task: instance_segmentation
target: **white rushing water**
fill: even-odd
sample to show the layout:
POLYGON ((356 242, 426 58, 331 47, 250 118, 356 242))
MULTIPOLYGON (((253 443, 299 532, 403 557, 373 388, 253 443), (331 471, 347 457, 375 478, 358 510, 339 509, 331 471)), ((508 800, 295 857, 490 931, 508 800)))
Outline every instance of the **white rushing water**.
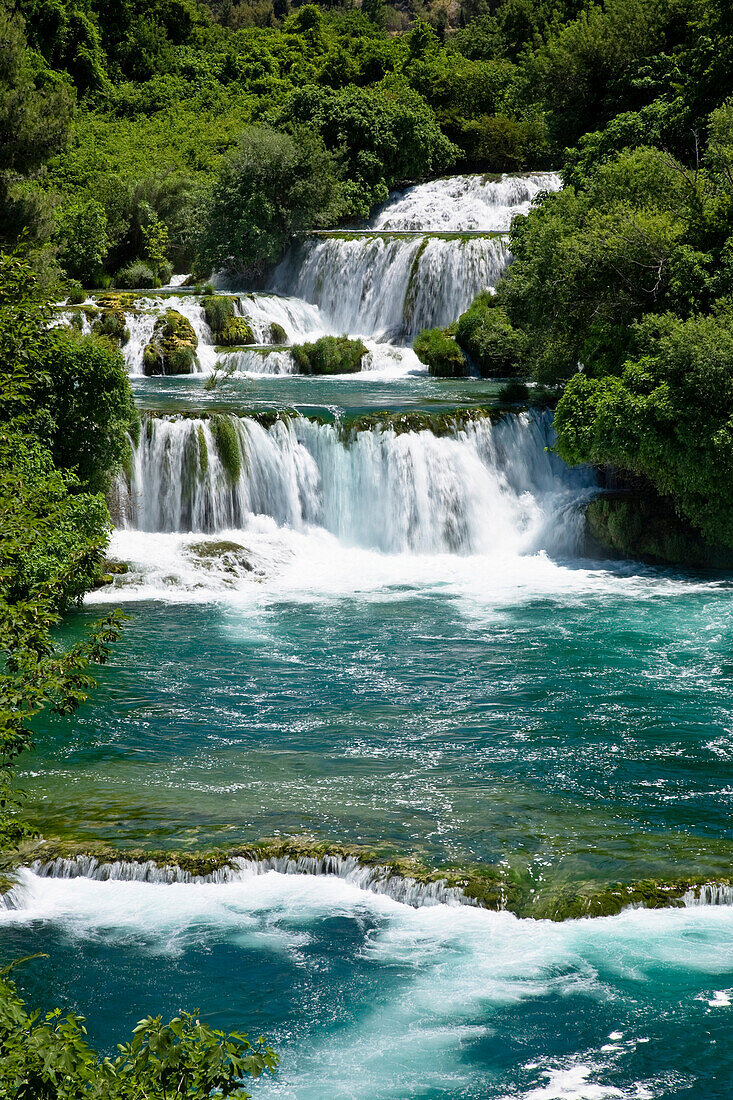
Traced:
POLYGON ((477 175, 464 175, 435 180, 392 193, 388 202, 370 223, 377 230, 469 231, 473 230, 507 232, 514 216, 528 213, 532 202, 543 192, 558 191, 562 185, 561 177, 553 171, 523 175, 502 175, 499 179, 477 175))
POLYGON ((331 331, 399 340, 411 338, 424 328, 445 326, 461 315, 480 291, 494 286, 509 260, 508 246, 502 237, 443 238, 439 237, 325 236, 312 238, 292 248, 273 276, 273 288, 284 294, 296 296, 318 306, 331 331))
POLYGON ((496 425, 486 418, 440 438, 427 431, 398 434, 391 428, 349 434, 301 417, 276 422, 268 431, 253 419, 228 416, 213 420, 172 417, 146 419, 135 451, 126 514, 120 517, 121 525, 151 532, 199 531, 208 533, 248 526, 253 515, 268 516, 281 526, 297 530, 320 526, 344 543, 392 553, 490 553, 558 543, 567 537, 566 511, 595 481, 588 471, 569 470, 545 448, 552 438, 549 415, 524 414, 505 418, 496 425), (222 432, 236 447, 240 468, 234 480, 222 460, 222 432))
MULTIPOLYGON (((408 345, 423 328, 444 327, 456 320, 479 292, 493 288, 511 259, 505 235, 514 216, 527 213, 534 199, 561 186, 559 177, 551 172, 522 176, 506 176, 493 180, 480 176, 460 176, 434 181, 393 194, 366 231, 317 234, 293 245, 275 271, 266 293, 238 293, 238 310, 249 320, 256 345, 275 344, 271 326, 284 330, 286 343, 312 342, 325 335, 349 335, 391 348, 408 345)), ((130 375, 143 375, 143 353, 153 334, 156 321, 170 308, 188 318, 198 338, 195 371, 210 374, 219 367, 245 374, 291 374, 293 362, 280 352, 258 357, 247 351, 217 353, 198 294, 136 294, 133 308, 124 313, 129 338, 121 348, 130 375)), ((408 356, 398 370, 395 356, 373 354, 364 368, 395 373, 421 368, 408 356)), ((60 312, 56 324, 71 324, 71 312, 60 312)), ((84 331, 89 331, 89 321, 83 317, 84 331)))
MULTIPOLYGON (((658 1021, 690 1020, 691 1026, 725 1027, 732 991, 719 981, 733 970, 733 910, 727 907, 625 912, 616 917, 565 921, 519 920, 510 914, 442 904, 413 908, 386 894, 365 891, 345 877, 283 874, 272 870, 225 883, 167 884, 138 881, 50 878, 22 871, 14 909, 0 910, 0 927, 19 937, 29 928, 51 929, 66 951, 93 942, 97 953, 119 951, 153 972, 198 965, 204 943, 226 951, 228 979, 218 974, 216 987, 241 999, 252 974, 272 973, 273 986, 283 995, 275 972, 284 970, 305 991, 296 1004, 305 1031, 274 1036, 283 1062, 276 1076, 255 1083, 256 1096, 295 1100, 394 1100, 422 1096, 510 1096, 516 1100, 643 1100, 688 1093, 695 1081, 669 1069, 670 1057, 658 1021), (470 1057, 478 1043, 504 1054, 496 1067, 493 1057, 470 1057), (496 1092, 497 1079, 513 1073, 507 1092, 496 1092), (352 937, 346 949, 339 944, 339 930, 347 926, 352 937), (554 1031, 563 1033, 563 1043, 553 1042, 554 1031), (633 983, 633 1003, 629 1005, 628 982, 633 983), (583 1011, 582 1024, 572 1014, 583 1011)), ((701 1032, 697 1050, 711 1042, 710 1058, 717 1046, 701 1032)), ((694 1095, 726 1095, 724 1090, 694 1095)))

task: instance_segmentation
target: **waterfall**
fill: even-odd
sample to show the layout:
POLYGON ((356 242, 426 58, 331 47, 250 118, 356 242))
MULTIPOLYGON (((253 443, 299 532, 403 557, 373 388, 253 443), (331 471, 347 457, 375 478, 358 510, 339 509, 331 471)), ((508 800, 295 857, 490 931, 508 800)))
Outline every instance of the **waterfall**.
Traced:
POLYGON ((200 299, 192 295, 171 296, 162 297, 158 296, 140 297, 135 303, 135 309, 125 313, 125 323, 130 335, 122 350, 130 375, 142 375, 144 350, 151 338, 157 319, 170 309, 179 312, 189 321, 198 339, 197 356, 198 370, 208 373, 212 371, 216 363, 216 354, 210 330, 206 322, 200 299))
MULTIPOLYGON (((72 858, 59 858, 45 862, 36 860, 28 870, 40 878, 87 878, 99 881, 132 881, 164 884, 183 883, 218 883, 242 882, 257 876, 273 872, 284 875, 314 875, 336 877, 369 892, 385 895, 415 908, 443 904, 476 906, 475 900, 466 896, 460 888, 449 886, 444 879, 426 882, 395 873, 387 866, 362 864, 356 857, 326 854, 322 856, 270 856, 258 859, 232 857, 228 864, 205 875, 194 875, 176 865, 161 865, 152 860, 100 862, 94 857, 82 855, 72 858)), ((12 889, 6 897, 6 908, 22 907, 22 884, 12 889)))
POLYGON ((387 203, 372 222, 374 228, 387 230, 459 231, 476 230, 507 232, 514 216, 528 213, 532 201, 543 191, 556 191, 563 185, 557 173, 546 172, 527 175, 503 175, 498 179, 476 175, 450 177, 411 187, 402 192, 394 192, 387 203))
POLYGON ((489 418, 471 421, 442 437, 427 431, 398 433, 390 427, 358 432, 300 417, 278 420, 268 430, 254 419, 223 414, 207 420, 174 416, 146 418, 134 455, 126 526, 150 532, 210 532, 246 528, 252 515, 263 515, 296 531, 321 526, 345 544, 392 553, 519 553, 538 546, 553 547, 575 534, 563 515, 595 481, 589 471, 567 469, 546 447, 553 441, 550 415, 529 413, 510 416, 493 425, 489 418))
POLYGON ((368 235, 348 236, 336 235, 311 238, 292 248, 273 276, 273 289, 318 305, 332 332, 372 335, 385 339, 408 339, 424 328, 444 326, 455 320, 469 305, 478 292, 495 284, 509 260, 508 246, 502 237, 451 237, 368 235))

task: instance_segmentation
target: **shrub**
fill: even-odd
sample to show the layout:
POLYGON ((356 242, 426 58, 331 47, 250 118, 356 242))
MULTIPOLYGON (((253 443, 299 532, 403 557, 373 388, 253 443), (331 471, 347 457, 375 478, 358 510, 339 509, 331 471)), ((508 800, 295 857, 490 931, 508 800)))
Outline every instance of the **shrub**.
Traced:
POLYGON ((339 337, 325 336, 312 343, 294 346, 291 353, 299 373, 310 375, 329 375, 353 373, 361 370, 363 358, 367 355, 368 350, 362 341, 351 339, 346 336, 339 337))
POLYGON ((441 329, 422 330, 414 342, 414 350, 420 360, 427 365, 430 374, 437 377, 461 377, 467 374, 467 364, 462 351, 454 339, 449 336, 445 330, 441 329))
POLYGON ((484 292, 477 297, 469 308, 459 319, 456 330, 456 341, 473 362, 483 377, 503 377, 520 373, 526 350, 526 339, 522 333, 513 328, 504 310, 496 305, 491 294, 484 292))
POLYGON ((69 304, 74 305, 81 305, 86 299, 86 294, 80 282, 76 280, 69 280, 67 285, 68 295, 67 299, 69 304))
POLYGON ((114 282, 116 286, 123 289, 151 289, 160 285, 160 281, 150 266, 142 260, 137 260, 118 272, 114 282))
POLYGON ((169 284, 173 274, 173 266, 169 261, 165 260, 158 265, 158 277, 162 285, 166 285, 169 284))

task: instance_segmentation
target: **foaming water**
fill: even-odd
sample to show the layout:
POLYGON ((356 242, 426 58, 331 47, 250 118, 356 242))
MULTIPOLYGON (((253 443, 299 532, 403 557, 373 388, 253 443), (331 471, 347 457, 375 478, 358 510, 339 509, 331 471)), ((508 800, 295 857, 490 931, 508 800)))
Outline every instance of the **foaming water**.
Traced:
POLYGON ((385 230, 407 230, 458 231, 475 230, 507 232, 514 216, 528 214, 532 202, 544 191, 558 191, 562 185, 560 175, 550 172, 525 175, 503 175, 498 180, 476 175, 450 177, 417 185, 391 195, 389 201, 372 222, 373 228, 385 230))
POLYGON ((733 1062, 729 1015, 733 968, 733 910, 720 908, 624 913, 618 917, 556 924, 467 908, 438 905, 415 909, 336 877, 290 876, 272 872, 221 885, 49 879, 22 872, 18 908, 0 913, 5 944, 17 954, 46 948, 51 960, 24 968, 22 981, 43 1004, 68 1003, 87 1014, 92 1039, 111 1049, 146 1011, 173 1016, 183 1000, 194 1003, 212 1025, 266 1033, 283 1059, 277 1075, 251 1084, 255 1097, 295 1100, 406 1100, 444 1097, 538 1100, 641 1100, 680 1095, 725 1096, 733 1062), (79 946, 84 943, 86 959, 80 967, 79 946))
POLYGON ((519 553, 532 548, 572 546, 578 535, 570 518, 571 506, 596 483, 592 472, 570 470, 550 453, 551 419, 548 415, 522 414, 493 423, 487 418, 469 423, 449 436, 437 437, 429 431, 397 433, 392 429, 343 433, 336 427, 297 417, 276 422, 268 431, 253 419, 226 416, 227 446, 237 446, 240 471, 234 476, 222 457, 221 429, 216 422, 174 417, 147 419, 134 454, 126 515, 120 516, 123 526, 154 532, 179 531, 214 532, 231 528, 246 528, 251 515, 263 515, 297 531, 320 526, 344 543, 395 553, 519 553))
POLYGON ((468 307, 478 292, 495 285, 510 257, 505 240, 497 237, 462 238, 358 236, 352 238, 337 236, 310 239, 293 248, 273 275, 273 289, 315 303, 328 322, 331 331, 396 339, 410 338, 424 328, 447 325, 468 307))

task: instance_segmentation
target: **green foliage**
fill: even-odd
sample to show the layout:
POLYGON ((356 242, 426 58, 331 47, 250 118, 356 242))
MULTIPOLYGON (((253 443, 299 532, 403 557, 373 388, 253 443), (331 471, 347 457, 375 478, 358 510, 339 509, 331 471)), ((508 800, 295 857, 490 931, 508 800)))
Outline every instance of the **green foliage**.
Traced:
POLYGON ((219 458, 228 476, 232 483, 237 482, 240 476, 242 467, 242 456, 239 440, 233 418, 223 414, 217 414, 211 418, 210 422, 219 458))
POLYGON ((456 342, 470 358, 483 377, 505 377, 521 372, 526 348, 525 335, 513 328, 504 310, 496 304, 493 295, 486 291, 477 297, 467 311, 459 318, 456 328, 456 342))
POLYGON ((301 374, 312 375, 334 375, 359 372, 362 367, 363 358, 367 355, 367 348, 361 341, 346 337, 323 336, 315 342, 292 346, 291 353, 297 369, 301 374))
POLYGON ((443 329, 422 330, 414 340, 414 350, 420 360, 427 365, 431 375, 444 378, 461 377, 467 374, 467 365, 465 357, 461 349, 453 338, 443 329))
POLYGON ((67 291, 68 303, 72 305, 81 305, 86 299, 86 294, 81 284, 78 281, 72 280, 67 281, 67 291))
POLYGON ((547 198, 539 209, 513 223, 510 241, 515 260, 498 289, 498 299, 513 325, 527 334, 538 378, 551 382, 568 378, 580 363, 593 375, 617 371, 629 350, 632 324, 649 312, 662 313, 671 310, 683 317, 710 306, 714 298, 733 289, 725 245, 731 228, 731 189, 725 178, 702 170, 691 173, 667 154, 642 147, 598 166, 578 191, 573 186, 547 198))
POLYGON ((47 381, 38 387, 37 395, 52 423, 48 441, 55 464, 62 469, 73 469, 84 488, 96 493, 107 492, 114 477, 122 466, 128 451, 128 434, 137 419, 124 361, 119 351, 108 342, 91 336, 82 337, 59 330, 40 362, 47 381))
POLYGON ((558 452, 570 463, 585 462, 613 465, 645 477, 663 495, 672 495, 679 511, 700 530, 708 541, 727 547, 733 546, 733 377, 733 308, 728 305, 713 316, 694 317, 686 321, 669 316, 648 318, 635 328, 636 355, 626 361, 619 376, 594 379, 578 373, 570 382, 556 410, 558 452))
POLYGON ((339 190, 342 216, 366 218, 373 206, 386 200, 389 188, 399 182, 420 178, 446 170, 456 158, 457 150, 441 132, 430 109, 423 98, 403 79, 387 78, 378 85, 367 88, 348 86, 337 90, 308 85, 294 94, 283 112, 282 121, 292 116, 313 128, 320 134, 328 149, 341 152, 345 178, 339 190))
POLYGON ((118 1056, 101 1059, 88 1044, 84 1018, 71 1012, 63 1015, 59 1009, 43 1014, 29 1011, 13 983, 8 979, 8 968, 0 973, 0 1042, 4 1054, 0 1063, 0 1099, 5 1100, 67 1100, 169 1100, 174 1096, 186 1100, 247 1100, 250 1094, 243 1088, 243 1079, 274 1071, 279 1060, 261 1037, 253 1045, 244 1034, 211 1029, 193 1014, 184 1012, 166 1024, 160 1016, 143 1018, 134 1029, 131 1041, 119 1047, 118 1056))
POLYGON ((261 271, 280 257, 290 236, 294 233, 320 223, 327 217, 336 194, 335 164, 319 137, 309 129, 301 128, 292 137, 263 126, 246 130, 237 152, 225 164, 203 212, 203 228, 200 247, 201 262, 214 269, 261 271))
POLYGON ((160 280, 151 266, 143 260, 137 260, 118 271, 115 280, 115 286, 124 289, 151 289, 160 285, 160 280))
POLYGON ((288 336, 286 331, 278 322, 272 322, 269 329, 270 341, 273 345, 283 345, 288 343, 288 336))
POLYGON ((206 321, 212 332, 214 343, 223 346, 247 345, 254 342, 251 326, 245 318, 236 314, 235 301, 231 296, 223 295, 216 295, 212 293, 204 296, 202 300, 206 321))
POLYGON ((97 285, 109 248, 106 213, 100 203, 93 199, 69 204, 58 212, 56 218, 56 233, 59 249, 58 255, 68 274, 88 286, 97 285))
POLYGON ((118 634, 119 616, 108 617, 80 644, 66 651, 59 650, 50 636, 61 611, 93 585, 98 576, 109 530, 109 516, 103 496, 87 490, 100 488, 114 472, 125 427, 122 421, 132 408, 127 379, 105 343, 100 364, 96 343, 48 329, 49 308, 27 263, 17 256, 0 253, 0 664, 0 846, 17 844, 26 831, 18 815, 20 800, 11 785, 13 761, 31 742, 30 720, 47 707, 59 714, 70 713, 82 702, 92 684, 88 665, 107 660, 109 644, 118 634), (100 380, 89 376, 99 367, 107 372, 100 380), (89 480, 84 485, 76 470, 89 480))

